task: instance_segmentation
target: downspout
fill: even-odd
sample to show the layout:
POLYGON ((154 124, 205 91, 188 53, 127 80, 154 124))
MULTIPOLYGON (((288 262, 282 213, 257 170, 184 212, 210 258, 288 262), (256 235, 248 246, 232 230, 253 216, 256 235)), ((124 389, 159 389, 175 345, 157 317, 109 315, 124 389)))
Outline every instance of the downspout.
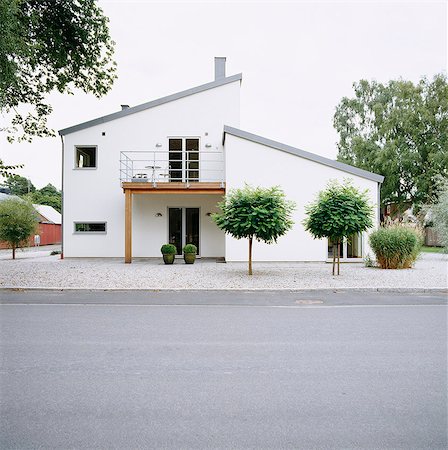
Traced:
POLYGON ((380 182, 378 182, 377 197, 377 215, 378 213, 377 220, 377 226, 379 226, 381 222, 381 198, 380 194, 382 183, 380 182))
POLYGON ((65 155, 64 148, 64 141, 62 133, 60 136, 61 137, 62 153, 62 164, 61 185, 61 254, 60 259, 64 259, 64 153, 65 155))

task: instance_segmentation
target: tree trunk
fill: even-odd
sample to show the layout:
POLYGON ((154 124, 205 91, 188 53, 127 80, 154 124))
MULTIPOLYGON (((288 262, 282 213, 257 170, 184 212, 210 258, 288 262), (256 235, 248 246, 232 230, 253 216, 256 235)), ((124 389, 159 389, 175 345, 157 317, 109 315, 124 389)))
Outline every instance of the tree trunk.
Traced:
POLYGON ((333 277, 335 274, 335 269, 336 253, 336 246, 337 245, 333 244, 333 256, 332 271, 333 277))
POLYGON ((249 269, 248 274, 251 275, 252 275, 252 239, 254 238, 250 237, 249 240, 249 269))
POLYGON ((338 239, 337 248, 337 275, 340 275, 340 242, 338 239))
POLYGON ((12 246, 12 258, 14 261, 15 257, 16 247, 14 243, 12 246))

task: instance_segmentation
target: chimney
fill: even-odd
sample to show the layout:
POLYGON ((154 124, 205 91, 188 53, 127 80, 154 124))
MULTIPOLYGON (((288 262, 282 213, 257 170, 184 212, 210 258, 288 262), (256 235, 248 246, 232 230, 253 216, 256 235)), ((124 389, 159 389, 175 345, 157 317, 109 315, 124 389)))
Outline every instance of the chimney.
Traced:
POLYGON ((125 104, 123 104, 122 106, 121 104, 121 109, 124 110, 129 108, 129 105, 125 104))
POLYGON ((226 77, 225 73, 226 57, 215 57, 215 80, 218 80, 226 77))

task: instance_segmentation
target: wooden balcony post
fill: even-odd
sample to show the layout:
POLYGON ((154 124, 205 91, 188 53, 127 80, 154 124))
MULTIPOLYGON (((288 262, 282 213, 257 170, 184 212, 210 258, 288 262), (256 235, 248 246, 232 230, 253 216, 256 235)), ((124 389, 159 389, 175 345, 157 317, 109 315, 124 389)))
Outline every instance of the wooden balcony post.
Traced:
POLYGON ((132 192, 130 189, 126 189, 125 192, 125 263, 132 263, 132 192))

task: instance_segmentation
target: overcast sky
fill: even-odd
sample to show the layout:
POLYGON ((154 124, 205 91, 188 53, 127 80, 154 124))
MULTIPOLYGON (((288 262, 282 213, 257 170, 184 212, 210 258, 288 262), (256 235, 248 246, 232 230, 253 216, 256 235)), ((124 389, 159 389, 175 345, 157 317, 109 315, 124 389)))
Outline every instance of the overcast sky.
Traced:
MULTIPOLYGON (((362 79, 384 81, 400 78, 416 81, 423 76, 431 77, 447 70, 447 1, 395 2, 384 1, 270 2, 197 2, 105 1, 99 2, 110 21, 111 34, 116 43, 116 60, 118 64, 118 78, 111 92, 100 100, 78 91, 73 96, 54 94, 49 97, 54 110, 49 120, 50 126, 57 130, 119 110, 121 104, 135 105, 211 81, 214 75, 214 56, 227 56, 227 75, 243 72, 241 92, 241 128, 331 158, 336 158, 337 135, 331 125, 335 108, 342 97, 352 95, 352 82, 362 79)), ((51 139, 35 139, 32 144, 8 144, 2 135, 0 139, 0 156, 6 164, 24 163, 26 167, 19 172, 30 179, 38 188, 50 183, 61 187, 61 145, 59 136, 51 139)))

